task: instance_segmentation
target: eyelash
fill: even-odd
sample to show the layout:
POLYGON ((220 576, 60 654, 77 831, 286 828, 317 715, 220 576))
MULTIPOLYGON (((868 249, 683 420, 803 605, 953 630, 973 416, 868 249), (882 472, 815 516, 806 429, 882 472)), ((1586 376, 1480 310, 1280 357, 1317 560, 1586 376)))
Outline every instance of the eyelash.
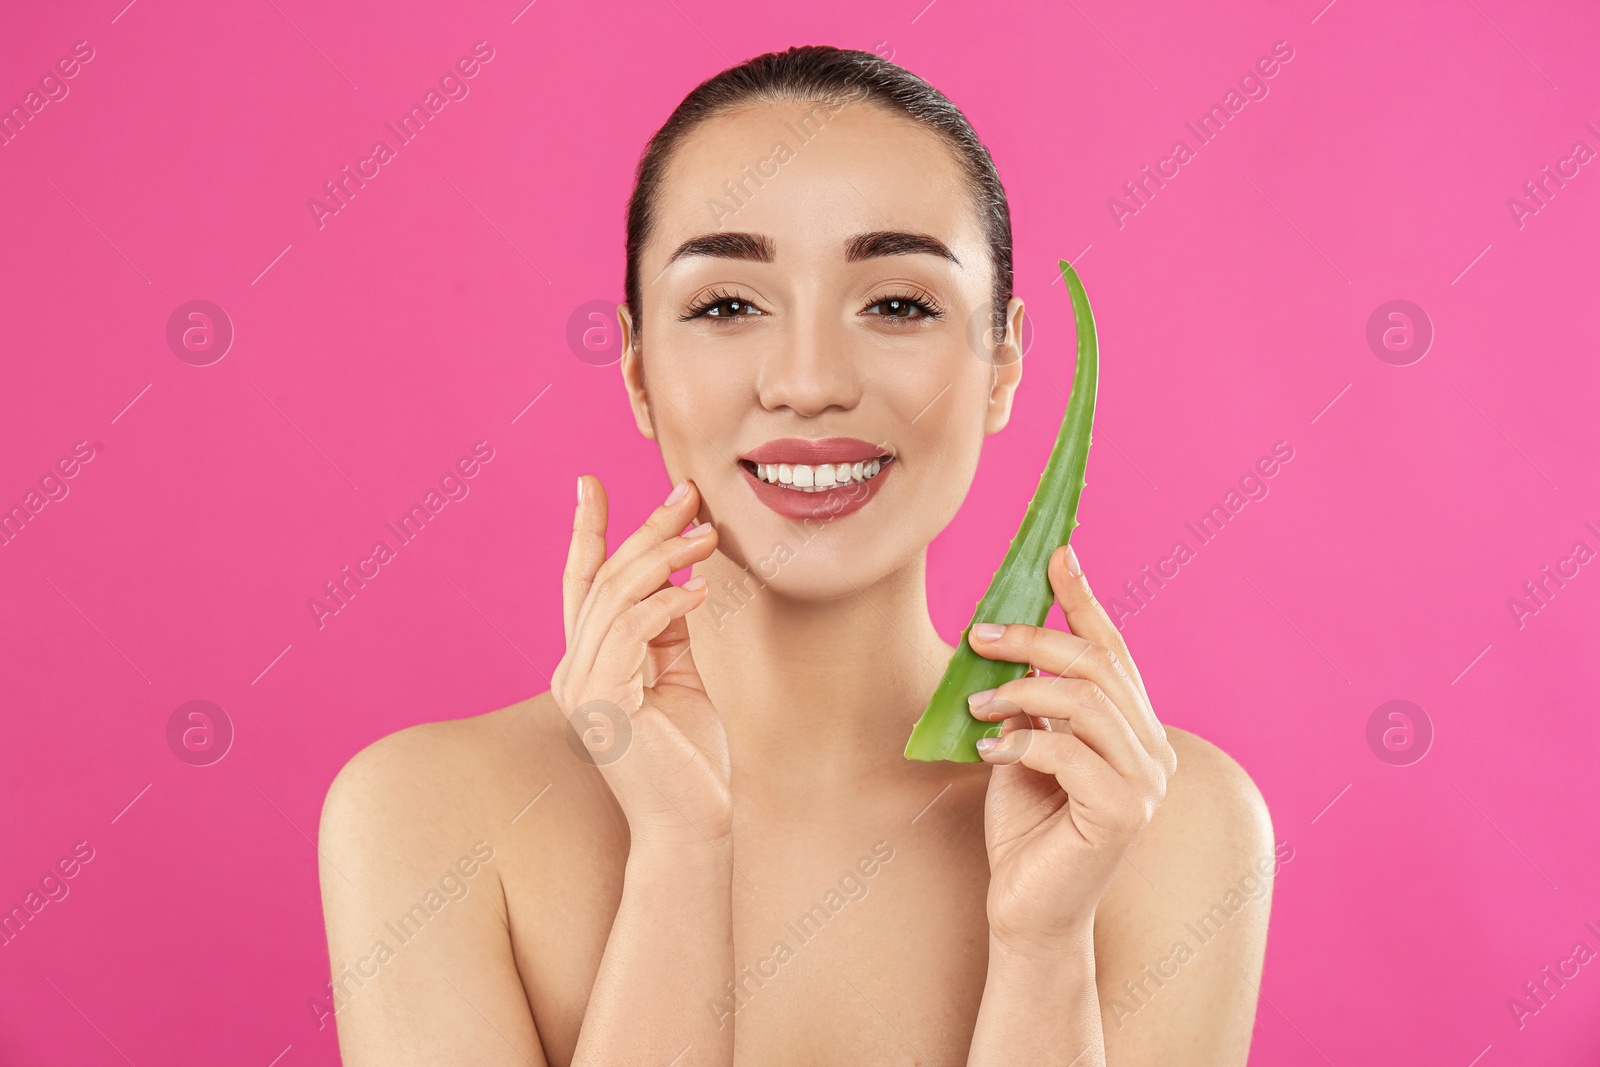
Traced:
MULTIPOLYGON (((918 321, 922 319, 935 320, 945 315, 944 309, 931 295, 924 293, 896 292, 887 294, 872 302, 869 307, 897 301, 911 304, 923 313, 919 316, 882 315, 878 316, 893 321, 918 321)), ((716 289, 686 312, 679 321, 688 321, 695 318, 704 317, 719 321, 750 317, 745 315, 708 315, 709 310, 727 302, 735 302, 749 306, 755 306, 741 297, 716 289)))

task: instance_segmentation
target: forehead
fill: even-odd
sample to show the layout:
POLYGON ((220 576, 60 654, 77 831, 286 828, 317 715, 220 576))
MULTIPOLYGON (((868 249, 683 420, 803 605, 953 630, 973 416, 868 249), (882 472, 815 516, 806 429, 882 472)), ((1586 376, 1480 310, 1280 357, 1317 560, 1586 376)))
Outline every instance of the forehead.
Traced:
POLYGON ((657 223, 646 254, 659 262, 689 237, 720 231, 758 232, 774 239, 778 261, 839 259, 849 235, 884 229, 933 235, 950 247, 965 269, 981 262, 986 244, 956 151, 939 135, 904 116, 855 100, 838 109, 826 104, 788 101, 740 107, 702 123, 676 148, 657 191, 657 223))

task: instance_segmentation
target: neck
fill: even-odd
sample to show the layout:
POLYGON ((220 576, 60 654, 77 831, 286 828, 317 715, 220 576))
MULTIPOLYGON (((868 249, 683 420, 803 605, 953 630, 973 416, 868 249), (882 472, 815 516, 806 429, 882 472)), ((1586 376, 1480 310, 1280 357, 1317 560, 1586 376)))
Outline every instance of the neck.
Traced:
POLYGON ((736 773, 751 775, 779 792, 850 784, 868 778, 905 778, 920 766, 902 758, 907 737, 944 670, 952 650, 939 636, 928 614, 925 585, 926 553, 871 585, 831 601, 793 600, 717 553, 695 569, 709 581, 710 597, 687 617, 695 663, 727 731, 736 773))

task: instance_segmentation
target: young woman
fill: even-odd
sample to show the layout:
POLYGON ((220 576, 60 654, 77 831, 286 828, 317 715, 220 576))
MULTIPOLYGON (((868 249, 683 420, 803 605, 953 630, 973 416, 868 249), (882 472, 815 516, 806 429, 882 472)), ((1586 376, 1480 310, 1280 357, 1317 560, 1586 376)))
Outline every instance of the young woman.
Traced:
POLYGON ((334 981, 329 994, 345 1064, 610 1065, 935 1064, 1220 1065, 1246 1062, 1265 945, 1275 841, 1265 805, 1248 775, 1217 747, 1158 721, 1137 666, 1069 549, 1056 552, 1047 573, 1071 631, 1014 624, 972 630, 977 652, 1034 669, 975 701, 973 713, 1007 731, 976 763, 921 763, 901 756, 909 732, 954 650, 931 625, 924 592, 927 545, 955 515, 973 478, 983 438, 1005 427, 1022 370, 1007 202, 989 155, 958 110, 922 79, 869 53, 816 46, 759 56, 698 86, 646 148, 629 212, 621 371, 639 431, 659 445, 672 493, 607 557, 607 496, 598 478, 582 475, 563 587, 566 647, 547 692, 487 715, 403 729, 358 753, 332 783, 321 822, 322 885, 334 981))

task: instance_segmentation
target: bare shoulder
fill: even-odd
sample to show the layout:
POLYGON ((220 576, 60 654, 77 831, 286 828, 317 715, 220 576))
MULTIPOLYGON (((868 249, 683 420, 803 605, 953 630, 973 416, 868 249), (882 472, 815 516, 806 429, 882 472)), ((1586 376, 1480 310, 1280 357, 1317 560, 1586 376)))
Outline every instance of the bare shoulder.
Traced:
POLYGON ((338 844, 345 834, 371 834, 382 822, 404 822, 409 840, 425 840, 492 820, 508 790, 535 777, 548 752, 552 724, 560 721, 549 693, 544 693, 498 710, 465 718, 417 724, 386 735, 356 752, 333 779, 323 804, 322 831, 338 844))
POLYGON ((577 791, 557 785, 575 774, 576 759, 559 759, 565 725, 548 693, 482 715, 410 726, 381 738, 355 753, 333 779, 323 804, 319 832, 319 871, 333 982, 323 1009, 336 1018, 341 1051, 347 1065, 392 1062, 414 1055, 437 1061, 543 1064, 543 1059, 509 936, 508 893, 529 853, 541 852, 540 830, 551 820, 517 817, 538 801, 541 790, 572 797, 577 791))
POLYGON ((1158 842, 1185 855, 1205 855, 1218 847, 1251 848, 1264 844, 1270 852, 1273 838, 1272 824, 1265 800, 1253 779, 1237 761, 1217 746, 1198 735, 1166 725, 1165 732, 1178 757, 1178 766, 1168 785, 1168 794, 1147 831, 1155 831, 1158 842))
POLYGON ((1255 782, 1238 762, 1213 743, 1187 731, 1166 725, 1166 734, 1178 757, 1177 767, 1169 781, 1167 794, 1106 895, 1118 891, 1110 902, 1128 926, 1160 917, 1180 903, 1198 901, 1208 893, 1218 892, 1258 866, 1257 860, 1274 856, 1274 832, 1267 804, 1255 782))
MULTIPOLYGON (((394 889, 448 867, 477 850, 494 856, 487 881, 503 915, 507 887, 525 892, 552 885, 552 875, 605 862, 615 851, 619 835, 625 849, 626 824, 595 764, 579 755, 584 752, 550 692, 478 716, 417 724, 382 737, 355 753, 332 780, 322 807, 319 838, 325 905, 332 887, 344 896, 367 875, 366 885, 394 889)), ((377 907, 373 891, 363 891, 364 906, 377 907)))
POLYGON ((1274 878, 1288 846, 1276 847, 1270 814, 1259 788, 1240 764, 1216 745, 1190 732, 1168 726, 1165 731, 1179 759, 1164 800, 1106 892, 1095 918, 1097 971, 1108 1059, 1136 1064, 1168 1062, 1183 1049, 1203 1050, 1205 1063, 1243 1065, 1247 1056, 1264 956, 1274 878))

